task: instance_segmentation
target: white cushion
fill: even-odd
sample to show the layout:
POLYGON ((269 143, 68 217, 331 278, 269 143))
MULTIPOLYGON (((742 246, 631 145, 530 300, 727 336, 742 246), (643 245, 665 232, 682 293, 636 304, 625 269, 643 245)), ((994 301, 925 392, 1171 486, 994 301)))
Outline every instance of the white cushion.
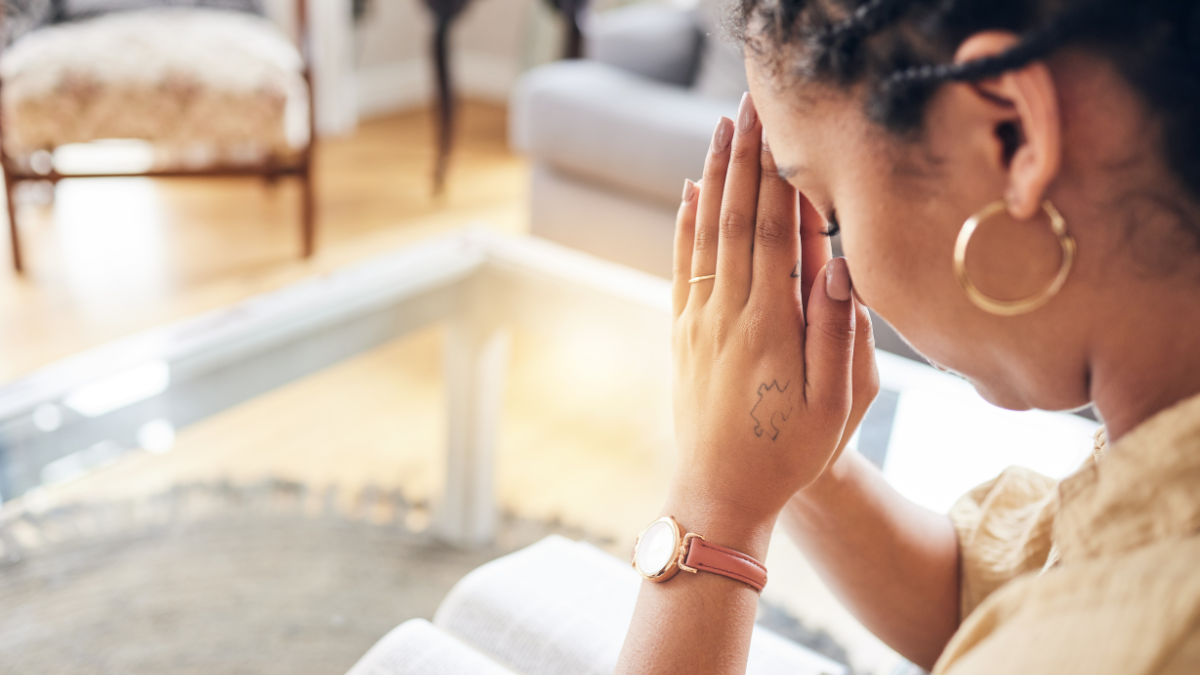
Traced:
POLYGON ((286 36, 265 18, 238 12, 203 9, 160 9, 106 15, 92 20, 50 26, 21 37, 0 59, 5 148, 12 156, 66 144, 112 138, 134 138, 150 141, 184 164, 213 161, 251 161, 269 154, 284 155, 304 146, 308 139, 308 107, 301 57, 286 36))
POLYGON ((660 84, 615 67, 589 60, 567 60, 544 65, 527 72, 519 81, 510 100, 510 138, 516 148, 566 174, 599 182, 673 209, 678 205, 685 178, 699 179, 710 141, 719 117, 736 115, 737 100, 714 100, 694 95, 689 89, 660 84))
POLYGON ((690 12, 662 5, 646 3, 630 5, 590 15, 586 23, 584 44, 587 58, 597 60, 661 82, 683 86, 691 84, 697 60, 700 32, 690 12))

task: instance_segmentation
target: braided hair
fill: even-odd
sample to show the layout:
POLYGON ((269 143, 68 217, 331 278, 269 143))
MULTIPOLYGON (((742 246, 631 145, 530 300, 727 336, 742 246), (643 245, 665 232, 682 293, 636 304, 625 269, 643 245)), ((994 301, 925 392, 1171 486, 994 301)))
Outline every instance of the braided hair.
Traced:
MULTIPOLYGON (((800 77, 844 87, 865 84, 867 116, 900 136, 920 131, 926 105, 941 83, 978 81, 1028 65, 1067 45, 1078 45, 1109 58, 1160 119, 1164 134, 1164 158, 1194 199, 1200 199, 1200 0, 739 0, 733 23, 736 31, 758 55, 800 77), (1003 30, 1020 36, 1016 45, 998 55, 954 64, 956 48, 972 34, 987 30, 1003 30)), ((1192 228, 1200 241, 1200 229, 1192 228)))

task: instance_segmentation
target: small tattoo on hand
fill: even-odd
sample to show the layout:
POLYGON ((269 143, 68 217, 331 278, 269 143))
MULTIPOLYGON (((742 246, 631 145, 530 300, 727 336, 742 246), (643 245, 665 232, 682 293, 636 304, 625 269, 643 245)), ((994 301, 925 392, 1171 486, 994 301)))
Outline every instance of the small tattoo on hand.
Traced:
POLYGON ((798 261, 790 275, 791 278, 798 278, 800 269, 800 262, 798 261))
POLYGON ((755 436, 762 437, 765 433, 773 441, 777 439, 780 432, 780 427, 789 417, 793 408, 792 404, 784 393, 790 384, 790 380, 781 387, 776 380, 769 384, 763 382, 758 389, 759 400, 752 409, 750 414, 756 423, 754 430, 755 436))

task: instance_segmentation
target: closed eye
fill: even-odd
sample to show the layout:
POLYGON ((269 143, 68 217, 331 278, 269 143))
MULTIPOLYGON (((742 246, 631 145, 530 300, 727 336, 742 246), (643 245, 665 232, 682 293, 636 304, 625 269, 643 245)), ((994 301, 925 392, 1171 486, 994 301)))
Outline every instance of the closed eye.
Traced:
POLYGON ((830 211, 826 217, 827 225, 827 229, 822 232, 823 235, 830 237, 837 235, 840 231, 840 226, 837 220, 836 211, 830 211))

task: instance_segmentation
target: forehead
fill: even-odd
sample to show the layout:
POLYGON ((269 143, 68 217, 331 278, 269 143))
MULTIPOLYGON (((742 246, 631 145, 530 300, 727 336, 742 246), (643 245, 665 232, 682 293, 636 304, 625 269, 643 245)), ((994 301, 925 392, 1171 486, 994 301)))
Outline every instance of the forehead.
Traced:
POLYGON ((803 171, 820 157, 828 157, 828 153, 850 151, 851 147, 867 141, 876 135, 852 90, 840 90, 825 84, 806 81, 769 64, 763 64, 748 52, 746 62, 750 89, 773 152, 781 169, 803 171))

